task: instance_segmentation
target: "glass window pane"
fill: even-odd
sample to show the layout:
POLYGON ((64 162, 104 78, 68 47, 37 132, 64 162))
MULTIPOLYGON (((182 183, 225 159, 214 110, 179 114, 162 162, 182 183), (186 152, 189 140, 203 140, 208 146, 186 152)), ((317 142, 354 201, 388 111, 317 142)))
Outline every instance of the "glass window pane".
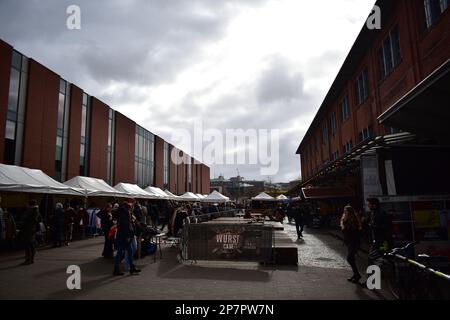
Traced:
POLYGON ((67 84, 65 80, 61 79, 60 82, 60 93, 65 94, 66 94, 66 88, 67 84))
POLYGON ((15 140, 16 123, 8 120, 6 122, 5 139, 14 140, 15 140))
POLYGON ((18 107, 18 96, 19 92, 20 76, 20 72, 14 69, 11 69, 10 84, 9 91, 8 110, 16 112, 18 107))
POLYGON ((81 137, 86 137, 86 123, 87 117, 86 119, 87 113, 87 107, 85 106, 82 107, 81 124, 81 137))
POLYGON ((393 66, 392 55, 391 42, 389 37, 387 40, 385 40, 383 48, 384 52, 384 60, 386 71, 386 73, 388 73, 392 70, 393 66))
POLYGON ((63 129, 64 125, 64 118, 65 100, 65 95, 61 93, 60 92, 59 97, 58 114, 57 125, 57 129, 63 129))
POLYGON ((18 52, 14 50, 13 52, 12 59, 12 67, 18 70, 21 70, 22 59, 22 55, 18 52))

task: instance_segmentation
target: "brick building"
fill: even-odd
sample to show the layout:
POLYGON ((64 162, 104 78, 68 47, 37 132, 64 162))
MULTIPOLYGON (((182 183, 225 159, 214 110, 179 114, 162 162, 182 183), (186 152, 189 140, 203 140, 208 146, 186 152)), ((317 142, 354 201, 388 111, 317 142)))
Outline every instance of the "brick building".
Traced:
POLYGON ((364 25, 297 151, 301 158, 302 181, 290 191, 296 195, 305 186, 349 186, 355 193, 356 202, 361 203, 363 198, 369 195, 395 195, 450 194, 450 170, 448 166, 450 162, 449 142, 450 96, 449 66, 450 52, 450 0, 405 0, 391 1, 379 0, 376 4, 382 9, 382 30, 370 30, 364 25))
POLYGON ((189 191, 206 194, 210 191, 209 168, 188 155, 134 122, 93 96, 88 95, 80 88, 63 79, 57 74, 36 61, 21 54, 10 45, 0 39, 0 162, 8 164, 43 170, 47 174, 59 181, 64 182, 76 176, 87 176, 104 179, 112 186, 120 182, 137 184, 142 187, 155 186, 179 194, 189 191), (186 162, 175 163, 170 155, 173 149, 186 162))

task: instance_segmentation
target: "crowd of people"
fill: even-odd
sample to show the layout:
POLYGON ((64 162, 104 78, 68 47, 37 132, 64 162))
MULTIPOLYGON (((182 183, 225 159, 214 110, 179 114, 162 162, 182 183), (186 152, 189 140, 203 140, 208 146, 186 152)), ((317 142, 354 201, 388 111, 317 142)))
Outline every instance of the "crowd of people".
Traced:
MULTIPOLYGON (((189 217, 225 211, 224 205, 218 204, 196 203, 181 203, 174 201, 137 201, 133 199, 127 199, 121 203, 117 201, 108 202, 101 210, 97 210, 96 216, 100 219, 100 229, 104 237, 102 256, 107 259, 114 259, 114 275, 123 275, 121 264, 124 260, 130 274, 140 274, 134 263, 134 257, 141 257, 141 253, 148 248, 142 248, 141 240, 145 232, 164 233, 168 237, 180 237, 184 224, 185 219, 189 217)), ((12 250, 16 241, 20 242, 25 251, 25 265, 33 264, 36 253, 36 245, 45 232, 49 235, 54 247, 68 246, 75 238, 79 239, 86 236, 86 228, 89 224, 88 210, 80 203, 56 203, 53 211, 44 221, 37 201, 31 199, 23 215, 19 231, 13 215, 0 207, 0 242, 12 250), (44 222, 48 223, 47 228, 44 222)), ((387 249, 391 244, 391 235, 389 215, 380 209, 380 204, 377 198, 366 199, 370 212, 367 216, 357 211, 350 205, 345 206, 340 221, 344 242, 347 247, 347 261, 352 268, 353 274, 348 280, 354 283, 359 283, 361 276, 356 263, 356 256, 359 250, 363 237, 367 236, 370 240, 369 264, 382 255, 382 251, 387 249)), ((302 240, 305 225, 309 225, 311 218, 311 209, 309 204, 304 202, 292 202, 278 205, 270 219, 282 222, 287 218, 289 222, 295 222, 298 239, 302 240)), ((247 213, 251 211, 238 207, 247 213)))

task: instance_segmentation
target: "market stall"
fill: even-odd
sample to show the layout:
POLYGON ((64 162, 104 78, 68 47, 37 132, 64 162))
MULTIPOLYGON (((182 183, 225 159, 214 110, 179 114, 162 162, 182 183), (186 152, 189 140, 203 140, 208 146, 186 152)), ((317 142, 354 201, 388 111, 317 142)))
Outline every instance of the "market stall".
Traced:
POLYGON ((156 195, 148 192, 144 190, 135 184, 119 183, 113 188, 117 190, 117 191, 131 195, 133 198, 142 199, 159 199, 161 198, 156 195))

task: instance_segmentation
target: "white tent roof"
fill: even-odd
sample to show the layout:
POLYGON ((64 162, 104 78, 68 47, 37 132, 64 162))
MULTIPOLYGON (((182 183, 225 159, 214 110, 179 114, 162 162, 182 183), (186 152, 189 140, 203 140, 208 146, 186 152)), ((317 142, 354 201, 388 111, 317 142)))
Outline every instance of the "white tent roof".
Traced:
POLYGON ((275 201, 276 199, 267 194, 263 192, 261 193, 257 196, 253 198, 252 199, 252 200, 261 201, 275 201))
POLYGON ((4 191, 32 193, 59 194, 68 195, 76 195, 80 196, 83 195, 82 191, 75 188, 70 187, 58 182, 47 175, 40 170, 26 168, 22 167, 0 164, 0 190, 4 191))
POLYGON ((117 190, 117 191, 125 193, 135 198, 154 199, 160 198, 159 197, 153 194, 151 194, 147 192, 135 184, 120 183, 113 188, 117 190))
POLYGON ((203 195, 198 193, 196 194, 195 195, 200 199, 202 199, 207 198, 203 195))
POLYGON ((288 200, 288 196, 287 198, 285 195, 281 195, 277 197, 276 200, 288 200))
POLYGON ((159 188, 150 186, 144 190, 150 193, 155 195, 161 199, 169 199, 169 196, 163 191, 159 188))
POLYGON ((184 199, 182 200, 189 201, 198 201, 200 200, 199 197, 194 194, 195 193, 189 192, 187 192, 181 196, 184 199))
POLYGON ((230 200, 229 198, 223 195, 217 191, 213 191, 211 194, 204 199, 202 200, 205 202, 211 202, 218 203, 229 202, 230 200))
POLYGON ((171 200, 182 200, 181 197, 178 196, 172 193, 168 190, 167 189, 163 191, 168 195, 171 200))
POLYGON ((103 180, 95 178, 78 176, 68 181, 64 182, 65 185, 76 188, 82 189, 86 196, 99 196, 120 197, 131 197, 127 193, 120 192, 110 186, 103 180))

